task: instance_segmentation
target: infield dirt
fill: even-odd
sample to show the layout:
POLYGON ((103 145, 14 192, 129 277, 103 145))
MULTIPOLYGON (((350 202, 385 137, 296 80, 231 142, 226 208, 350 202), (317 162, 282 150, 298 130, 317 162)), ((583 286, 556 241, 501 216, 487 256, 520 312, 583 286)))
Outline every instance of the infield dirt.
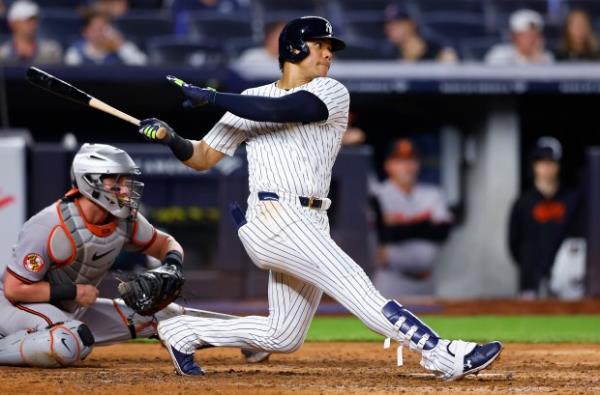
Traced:
POLYGON ((405 350, 405 365, 397 368, 395 350, 382 350, 382 343, 324 343, 313 342, 305 344, 297 353, 275 355, 266 363, 251 365, 244 362, 238 350, 230 349, 211 349, 199 351, 195 357, 207 372, 206 376, 194 378, 176 376, 166 352, 159 344, 125 344, 106 347, 97 347, 84 363, 78 367, 61 369, 41 369, 0 367, 0 394, 127 394, 131 395, 211 394, 375 394, 394 393, 439 395, 452 393, 485 394, 538 394, 542 393, 563 394, 600 394, 600 345, 572 344, 507 344, 499 360, 478 376, 451 383, 436 380, 418 365, 419 355, 405 350))

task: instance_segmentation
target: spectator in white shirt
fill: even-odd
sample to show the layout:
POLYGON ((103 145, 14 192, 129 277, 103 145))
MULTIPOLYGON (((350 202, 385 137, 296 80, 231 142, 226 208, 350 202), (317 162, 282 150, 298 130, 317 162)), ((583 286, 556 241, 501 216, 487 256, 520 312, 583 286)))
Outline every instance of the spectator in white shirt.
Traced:
POLYGON ((544 23, 541 15, 533 10, 524 9, 513 12, 510 17, 509 23, 511 32, 512 43, 508 44, 498 44, 492 47, 488 52, 485 58, 486 63, 492 65, 515 65, 538 64, 549 64, 553 63, 554 59, 553 55, 545 49, 543 30, 544 23))

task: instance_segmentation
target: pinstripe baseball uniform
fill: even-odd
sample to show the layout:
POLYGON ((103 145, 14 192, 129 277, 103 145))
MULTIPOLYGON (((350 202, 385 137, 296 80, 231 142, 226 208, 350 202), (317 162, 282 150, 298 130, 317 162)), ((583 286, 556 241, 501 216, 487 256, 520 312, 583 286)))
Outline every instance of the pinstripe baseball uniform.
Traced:
POLYGON ((292 352, 302 345, 313 316, 324 292, 337 300, 373 330, 388 337, 399 339, 398 332, 381 311, 387 301, 374 287, 365 273, 331 238, 326 210, 331 202, 327 198, 333 165, 340 147, 341 138, 347 127, 350 94, 342 84, 331 78, 319 77, 304 85, 288 90, 279 89, 275 83, 247 90, 244 94, 259 96, 278 97, 302 90, 313 92, 327 107, 330 116, 324 122, 307 124, 256 122, 227 113, 204 138, 205 142, 218 151, 231 156, 242 141, 247 144, 250 195, 248 199, 247 223, 239 229, 239 236, 248 254, 258 267, 270 271, 269 284, 269 317, 250 316, 229 321, 225 324, 211 319, 181 316, 164 321, 159 328, 162 338, 167 339, 179 352, 190 353, 202 345, 230 346, 281 352, 292 352), (314 196, 321 201, 321 208, 310 208, 300 202, 314 196))

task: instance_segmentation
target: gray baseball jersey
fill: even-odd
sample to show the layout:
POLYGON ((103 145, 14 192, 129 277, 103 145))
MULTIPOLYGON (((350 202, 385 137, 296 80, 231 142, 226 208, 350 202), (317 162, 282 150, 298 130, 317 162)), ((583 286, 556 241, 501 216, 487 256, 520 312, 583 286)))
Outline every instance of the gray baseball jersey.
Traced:
POLYGON ((290 90, 279 89, 275 83, 248 90, 244 94, 261 96, 278 97, 302 90, 311 92, 323 101, 329 112, 328 120, 310 124, 255 122, 227 113, 204 138, 205 142, 218 151, 232 156, 239 143, 246 141, 248 156, 250 193, 246 215, 247 223, 239 229, 238 234, 248 254, 258 267, 270 271, 269 284, 269 317, 252 316, 234 319, 224 323, 213 319, 183 316, 163 321, 159 327, 159 334, 180 352, 190 353, 198 347, 206 344, 283 352, 295 351, 303 342, 323 292, 329 294, 376 332, 400 340, 398 332, 381 312, 387 301, 374 287, 360 266, 341 250, 330 236, 326 210, 305 207, 300 202, 299 196, 325 198, 328 194, 332 168, 341 144, 341 138, 347 127, 349 104, 349 92, 341 83, 331 78, 315 78, 311 82, 290 90))
MULTIPOLYGON (((434 260, 439 249, 439 245, 429 240, 419 239, 411 239, 386 245, 388 266, 385 270, 377 270, 374 275, 374 282, 378 289, 385 295, 393 296, 408 295, 425 295, 433 293, 433 282, 431 277, 423 280, 417 280, 412 276, 404 273, 419 273, 431 271, 434 260)), ((408 224, 428 220, 434 223, 448 223, 452 221, 452 216, 449 210, 444 196, 440 188, 433 185, 420 183, 415 185, 411 193, 406 193, 388 179, 373 191, 379 202, 384 220, 389 225, 395 225, 408 224)))
MULTIPOLYGON (((23 226, 13 250, 12 257, 5 269, 0 272, 0 290, 4 288, 4 277, 8 272, 25 283, 44 281, 57 284, 61 283, 90 284, 97 286, 102 280, 118 255, 123 249, 134 250, 143 250, 152 244, 156 236, 155 228, 139 213, 134 223, 118 218, 108 224, 99 226, 90 224, 81 213, 77 199, 66 199, 50 205, 29 219, 23 226)), ((55 306, 49 303, 20 303, 9 300, 0 292, 0 315, 11 319, 0 321, 0 334, 6 335, 27 328, 35 328, 70 319, 83 320, 92 330, 97 339, 110 339, 115 336, 130 335, 125 318, 133 312, 120 302, 116 303, 107 299, 100 299, 88 309, 82 307, 71 301, 62 303, 55 306)))

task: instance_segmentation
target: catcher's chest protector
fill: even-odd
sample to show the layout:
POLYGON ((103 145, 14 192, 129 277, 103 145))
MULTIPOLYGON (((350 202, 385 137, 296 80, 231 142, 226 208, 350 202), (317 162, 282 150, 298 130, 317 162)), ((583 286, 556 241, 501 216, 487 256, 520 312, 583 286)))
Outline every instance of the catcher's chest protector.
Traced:
MULTIPOLYGON (((65 283, 73 283, 98 285, 114 262, 124 245, 128 241, 131 227, 127 221, 119 220, 114 228, 95 228, 91 226, 86 226, 86 222, 81 216, 75 203, 60 201, 57 207, 62 226, 54 228, 48 240, 49 250, 54 258, 52 265, 46 276, 47 281, 54 284, 65 283)), ((71 313, 77 309, 78 305, 72 301, 63 301, 59 307, 71 313)))

